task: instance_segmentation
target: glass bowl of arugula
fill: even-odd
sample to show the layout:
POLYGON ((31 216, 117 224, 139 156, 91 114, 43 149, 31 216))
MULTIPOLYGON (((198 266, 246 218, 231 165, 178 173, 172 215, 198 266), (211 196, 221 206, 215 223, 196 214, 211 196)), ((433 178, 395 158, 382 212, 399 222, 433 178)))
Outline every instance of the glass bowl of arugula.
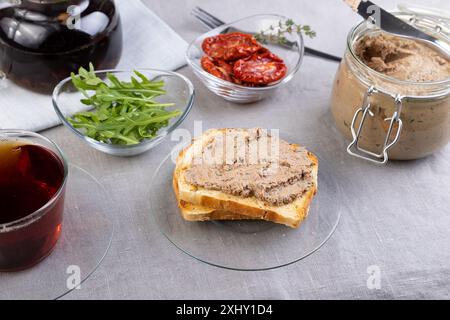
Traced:
POLYGON ((92 147, 103 152, 117 156, 133 156, 149 150, 161 142, 165 137, 182 123, 193 106, 194 98, 194 89, 192 83, 184 76, 174 72, 151 69, 141 69, 129 71, 113 70, 107 70, 95 71, 91 65, 89 71, 81 67, 78 73, 62 81, 55 87, 52 98, 54 108, 62 123, 76 135, 92 147))

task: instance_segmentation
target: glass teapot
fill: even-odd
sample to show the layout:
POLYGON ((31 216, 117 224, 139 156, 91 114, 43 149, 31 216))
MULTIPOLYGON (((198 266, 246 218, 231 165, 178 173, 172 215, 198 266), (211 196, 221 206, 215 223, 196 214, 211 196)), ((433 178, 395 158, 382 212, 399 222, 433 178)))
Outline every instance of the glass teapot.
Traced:
POLYGON ((71 72, 77 72, 80 66, 87 67, 91 61, 96 69, 110 69, 115 67, 119 61, 122 50, 122 32, 118 10, 115 5, 113 0, 0 0, 0 72, 10 80, 21 86, 36 92, 50 93, 58 82, 69 76, 71 72))

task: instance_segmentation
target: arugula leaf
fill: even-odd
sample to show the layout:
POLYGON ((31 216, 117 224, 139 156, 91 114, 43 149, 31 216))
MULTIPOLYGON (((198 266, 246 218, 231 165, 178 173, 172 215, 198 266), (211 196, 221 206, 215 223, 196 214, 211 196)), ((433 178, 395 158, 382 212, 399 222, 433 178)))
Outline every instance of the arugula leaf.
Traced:
POLYGON ((107 83, 95 74, 94 66, 90 63, 89 70, 80 67, 78 74, 71 73, 72 84, 82 93, 85 98, 81 99, 81 103, 92 106, 92 110, 79 112, 67 118, 74 128, 81 130, 84 134, 98 141, 111 144, 128 145, 138 144, 146 139, 150 139, 156 136, 159 130, 169 125, 169 120, 182 114, 179 110, 171 111, 165 109, 174 105, 173 103, 160 103, 154 99, 166 93, 163 80, 154 81, 149 79, 140 72, 135 71, 129 82, 120 80, 116 75, 108 73, 106 77, 107 83))

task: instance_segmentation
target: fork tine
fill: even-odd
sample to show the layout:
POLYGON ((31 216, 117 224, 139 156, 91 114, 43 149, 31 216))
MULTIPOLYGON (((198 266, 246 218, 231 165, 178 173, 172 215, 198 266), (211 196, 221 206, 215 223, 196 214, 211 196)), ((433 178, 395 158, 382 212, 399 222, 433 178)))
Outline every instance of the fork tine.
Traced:
POLYGON ((225 24, 225 22, 219 19, 203 9, 197 6, 193 9, 195 9, 199 12, 207 16, 212 20, 210 21, 214 21, 214 23, 218 26, 225 24))
POLYGON ((205 14, 197 8, 194 8, 191 13, 197 17, 197 18, 202 20, 210 25, 212 29, 220 26, 216 20, 205 14))
POLYGON ((209 29, 213 29, 217 27, 217 26, 210 21, 206 19, 202 16, 201 16, 194 12, 191 12, 192 15, 196 17, 199 21, 209 29))

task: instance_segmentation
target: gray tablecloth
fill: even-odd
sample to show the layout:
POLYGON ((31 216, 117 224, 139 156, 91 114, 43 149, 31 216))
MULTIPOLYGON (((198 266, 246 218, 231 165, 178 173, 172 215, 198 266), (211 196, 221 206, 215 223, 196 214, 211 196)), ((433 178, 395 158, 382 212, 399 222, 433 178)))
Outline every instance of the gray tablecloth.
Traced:
MULTIPOLYGON (((172 246, 153 225, 143 223, 142 217, 148 213, 148 189, 151 173, 170 150, 172 144, 168 141, 142 156, 127 159, 111 157, 95 151, 78 141, 67 129, 60 127, 44 132, 59 143, 71 161, 94 173, 120 200, 117 212, 112 218, 118 224, 111 249, 100 269, 78 290, 68 295, 66 299, 167 298, 199 299, 216 298, 234 299, 339 298, 450 298, 450 146, 432 156, 419 161, 389 164, 385 167, 377 167, 348 156, 345 151, 346 143, 334 128, 329 109, 329 96, 337 64, 306 57, 299 73, 292 82, 272 97, 256 104, 238 105, 226 102, 207 91, 187 67, 180 71, 192 80, 197 90, 197 100, 194 108, 182 127, 192 130, 194 120, 203 120, 205 127, 257 127, 279 128, 300 142, 304 136, 312 139, 318 153, 326 157, 340 181, 345 193, 340 200, 344 209, 340 225, 328 243, 316 253, 301 262, 276 270, 260 272, 241 272, 225 270, 203 264, 185 255, 172 246), (379 271, 379 282, 373 281, 368 272, 376 279, 379 271)), ((306 1, 301 0, 202 1, 146 0, 147 4, 189 42, 205 30, 188 14, 194 5, 199 5, 228 21, 257 13, 280 13, 312 26, 319 36, 315 40, 306 40, 309 46, 338 55, 343 54, 347 32, 360 19, 339 0, 306 1)), ((450 10, 450 3, 446 0, 422 1, 423 4, 450 10)), ((393 2, 378 0, 380 4, 392 9, 393 2)))

